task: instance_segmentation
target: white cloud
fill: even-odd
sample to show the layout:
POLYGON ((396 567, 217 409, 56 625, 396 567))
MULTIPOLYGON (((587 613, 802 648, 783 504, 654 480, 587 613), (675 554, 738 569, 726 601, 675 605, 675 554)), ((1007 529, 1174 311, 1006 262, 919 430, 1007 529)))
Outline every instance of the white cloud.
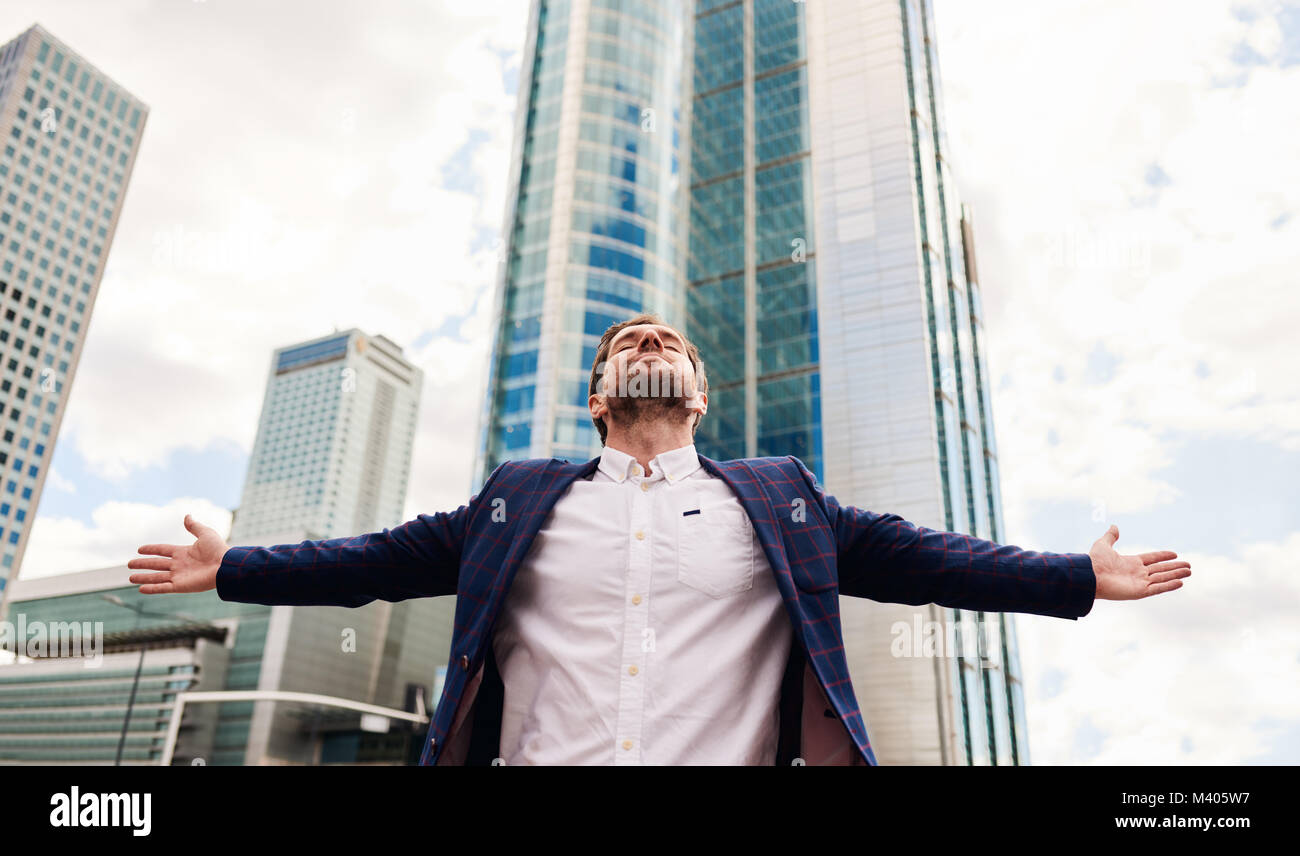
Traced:
POLYGON ((74 482, 64 477, 56 469, 51 469, 48 475, 46 483, 46 488, 74 494, 78 491, 74 482))
MULTIPOLYGON (((114 480, 165 462, 174 451, 228 443, 251 449, 272 349, 353 325, 404 344, 466 313, 493 283, 496 261, 481 246, 501 226, 516 99, 505 91, 502 57, 521 52, 527 16, 527 0, 494 0, 472 4, 339 6, 323 17, 313 4, 257 6, 258 27, 246 26, 253 6, 235 3, 107 8, 95 3, 6 3, 0 26, 16 32, 37 19, 149 104, 151 112, 61 431, 94 473, 114 480), (445 187, 443 170, 471 140, 480 140, 465 163, 476 173, 472 191, 445 187), (138 27, 129 38, 119 31, 124 22, 138 27)), ((438 436, 456 460, 466 459, 472 447, 480 392, 463 376, 487 351, 449 344, 458 357, 440 362, 426 392, 432 398, 465 397, 472 402, 423 408, 421 434, 438 436)), ((40 545, 34 542, 26 556, 39 566, 40 545)))
POLYGON ((74 519, 39 516, 33 523, 28 551, 22 569, 22 578, 27 579, 125 564, 129 559, 139 556, 138 547, 150 543, 189 544, 195 539, 184 527, 184 516, 188 513, 201 523, 211 527, 224 537, 230 532, 231 512, 204 499, 179 498, 160 506, 141 503, 116 501, 105 503, 93 511, 91 524, 74 519))
MULTIPOLYGON (((1273 542, 1249 544, 1233 557, 1184 553, 1194 570, 1181 589, 1151 598, 1127 602, 1100 601, 1078 623, 1027 615, 1017 616, 1022 666, 1027 679, 1027 712, 1031 735, 1031 761, 1036 764, 1232 764, 1273 751, 1265 733, 1255 726, 1262 719, 1294 721, 1300 706, 1300 627, 1294 619, 1300 611, 1300 578, 1295 575, 1295 557, 1300 550, 1300 531, 1273 542), (1107 736, 1096 756, 1079 750, 1075 735, 1086 724, 1107 736), (1063 673, 1060 692, 1049 697, 1045 677, 1053 669, 1063 673)), ((1275 762, 1298 764, 1300 757, 1274 757, 1275 762)), ((1124 552, 1140 552, 1143 548, 1130 546, 1124 552)))
POLYGON ((425 385, 422 392, 421 413, 412 459, 412 473, 406 508, 407 520, 418 514, 457 508, 469 499, 474 455, 477 448, 480 410, 482 405, 490 341, 486 334, 491 311, 491 301, 486 295, 472 316, 461 327, 462 341, 445 338, 435 339, 412 358, 425 371, 425 385))
POLYGON ((1295 371, 1294 319, 1300 316, 1300 294, 1292 287, 1300 252, 1300 216, 1273 230, 1269 225, 1286 212, 1300 213, 1300 162, 1293 155, 1300 114, 1284 108, 1300 89, 1300 66, 1235 67, 1229 59, 1243 41, 1271 56, 1279 40, 1270 2, 1253 4, 1261 14, 1249 24, 1235 16, 1230 2, 1180 4, 1177 36, 1170 35, 1168 9, 1157 4, 1038 4, 1008 0, 991 5, 944 2, 936 12, 948 121, 958 185, 973 206, 1007 519, 1021 522, 1038 500, 1104 501, 1115 513, 1157 508, 1178 496, 1159 472, 1172 461, 1168 438, 1177 432, 1250 438, 1300 450, 1300 376, 1295 371), (1108 383, 1085 383, 1087 359, 1098 341, 1120 361, 1108 383), (1153 189, 1145 180, 1155 164, 1171 182, 1153 189), (1245 79, 1242 87, 1218 85, 1229 79, 1245 79), (1067 380, 1052 379, 1058 365, 1067 380))

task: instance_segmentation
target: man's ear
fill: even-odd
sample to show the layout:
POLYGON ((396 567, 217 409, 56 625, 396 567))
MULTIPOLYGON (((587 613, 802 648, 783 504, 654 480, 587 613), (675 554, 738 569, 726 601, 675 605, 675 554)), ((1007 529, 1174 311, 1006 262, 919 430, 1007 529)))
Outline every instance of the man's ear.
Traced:
POLYGON ((705 414, 707 410, 708 398, 707 393, 698 390, 686 399, 686 406, 691 412, 698 413, 702 418, 705 414))
POLYGON ((590 394, 588 401, 589 410, 593 419, 601 420, 608 412, 608 405, 606 396, 601 393, 590 394))

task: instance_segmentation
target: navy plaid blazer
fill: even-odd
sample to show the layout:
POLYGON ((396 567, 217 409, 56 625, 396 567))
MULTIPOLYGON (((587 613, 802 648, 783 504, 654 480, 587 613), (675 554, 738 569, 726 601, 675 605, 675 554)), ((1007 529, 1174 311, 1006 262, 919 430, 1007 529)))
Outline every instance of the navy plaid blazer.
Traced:
MULTIPOLYGON (((754 524, 795 631, 780 698, 780 730, 777 764, 877 764, 850 681, 838 611, 840 595, 913 605, 934 604, 971 611, 1031 613, 1073 619, 1087 615, 1095 599, 1096 581, 1089 555, 1036 552, 914 525, 899 517, 842 505, 821 489, 812 473, 794 456, 715 461, 700 455, 702 467, 731 486, 754 524)), ((496 468, 476 495, 455 511, 426 514, 383 532, 270 547, 232 546, 224 556, 217 577, 217 592, 223 600, 264 604, 360 606, 377 599, 389 601, 444 595, 457 595, 450 659, 443 690, 421 755, 421 765, 488 764, 498 756, 503 690, 491 645, 493 629, 512 580, 549 511, 576 478, 591 478, 600 459, 574 463, 552 458, 507 462, 496 468)))

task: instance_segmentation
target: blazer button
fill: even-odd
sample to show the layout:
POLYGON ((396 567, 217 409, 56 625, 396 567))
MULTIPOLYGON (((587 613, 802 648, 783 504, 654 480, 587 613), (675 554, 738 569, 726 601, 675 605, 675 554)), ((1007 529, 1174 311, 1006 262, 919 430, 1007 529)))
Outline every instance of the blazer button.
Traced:
POLYGON ((468 671, 470 664, 470 660, 468 656, 463 654, 460 660, 460 664, 464 670, 468 671))
POLYGON ((432 737, 434 738, 430 738, 430 750, 436 750, 437 746, 437 742, 436 737, 432 737))

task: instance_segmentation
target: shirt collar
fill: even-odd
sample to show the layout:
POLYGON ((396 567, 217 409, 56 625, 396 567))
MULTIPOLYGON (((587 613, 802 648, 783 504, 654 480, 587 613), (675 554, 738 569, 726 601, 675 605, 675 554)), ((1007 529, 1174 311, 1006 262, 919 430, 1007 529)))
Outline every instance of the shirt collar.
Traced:
POLYGON ((692 444, 667 452, 662 453, 652 460, 652 465, 656 472, 662 472, 670 483, 675 483, 684 479, 700 468, 699 458, 695 446, 692 444))
POLYGON ((623 482, 631 472, 631 468, 635 463, 635 459, 628 454, 615 449, 611 446, 605 444, 600 459, 598 469, 617 482, 623 482))
MULTIPOLYGON (((650 463, 655 473, 662 473, 671 484, 686 478, 701 467, 695 445, 691 444, 657 455, 650 463)), ((623 482, 635 470, 640 471, 639 465, 631 455, 606 445, 603 450, 597 467, 616 482, 623 482)))

